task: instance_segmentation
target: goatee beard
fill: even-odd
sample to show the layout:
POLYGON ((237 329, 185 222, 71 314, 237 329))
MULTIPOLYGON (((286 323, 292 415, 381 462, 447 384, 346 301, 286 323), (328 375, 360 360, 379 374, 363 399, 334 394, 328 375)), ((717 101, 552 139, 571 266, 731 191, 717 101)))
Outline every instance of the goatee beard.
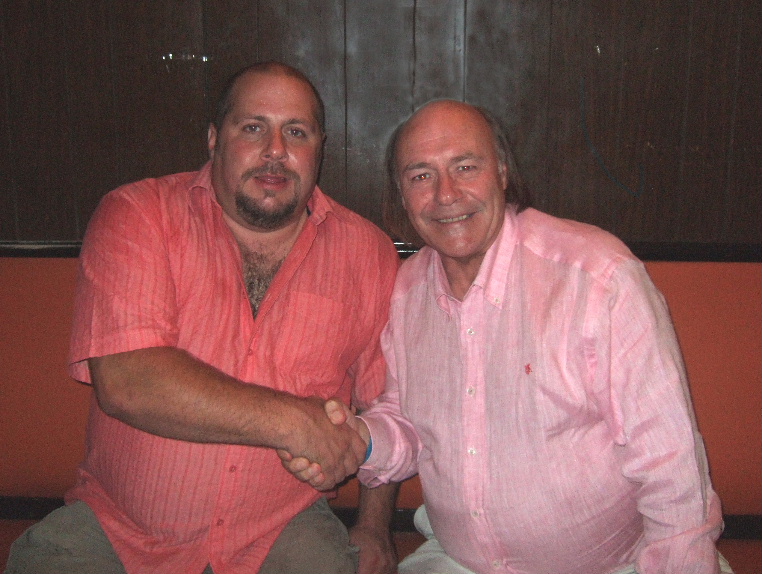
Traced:
POLYGON ((284 168, 282 164, 276 162, 257 168, 253 168, 245 172, 242 177, 241 185, 237 191, 235 198, 236 210, 239 216, 250 225, 257 228, 267 230, 273 230, 281 228, 291 220, 298 205, 298 191, 300 184, 300 179, 298 174, 284 168), (293 182, 295 189, 293 196, 289 202, 276 210, 267 210, 261 207, 256 200, 243 193, 243 183, 249 179, 254 178, 261 175, 274 175, 288 178, 293 182))
POLYGON ((296 195, 285 205, 276 210, 266 210, 261 208, 254 199, 239 193, 235 199, 237 214, 247 223, 252 226, 260 229, 273 230, 283 227, 294 215, 298 202, 296 195))

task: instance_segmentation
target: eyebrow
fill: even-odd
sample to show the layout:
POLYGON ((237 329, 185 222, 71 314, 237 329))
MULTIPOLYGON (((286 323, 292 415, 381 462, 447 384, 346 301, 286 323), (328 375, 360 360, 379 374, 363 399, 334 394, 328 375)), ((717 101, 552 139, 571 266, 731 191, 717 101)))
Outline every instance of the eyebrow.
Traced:
MULTIPOLYGON (((463 161, 470 160, 478 160, 484 157, 472 152, 468 152, 454 157, 448 163, 453 164, 459 163, 463 161)), ((421 161, 404 166, 401 172, 405 172, 430 167, 430 162, 426 161, 421 161)))
POLYGON ((403 167, 402 172, 404 172, 425 168, 430 166, 429 162, 421 161, 423 162, 418 162, 413 164, 409 164, 403 167))
MULTIPOLYGON (((268 124, 270 120, 266 116, 258 115, 243 115, 234 119, 236 123, 240 123, 252 120, 260 121, 268 124)), ((317 122, 304 118, 293 117, 285 121, 283 125, 302 125, 309 126, 313 124, 317 125, 317 122)))
POLYGON ((454 157, 449 163, 459 163, 466 160, 478 160, 483 159, 483 156, 472 152, 467 152, 467 153, 454 157))

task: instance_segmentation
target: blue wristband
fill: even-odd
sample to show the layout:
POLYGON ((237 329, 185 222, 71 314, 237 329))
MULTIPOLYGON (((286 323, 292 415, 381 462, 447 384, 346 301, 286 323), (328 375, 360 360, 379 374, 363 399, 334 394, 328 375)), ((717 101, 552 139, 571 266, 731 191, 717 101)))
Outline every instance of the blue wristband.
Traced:
POLYGON ((370 436, 368 445, 366 451, 365 458, 363 462, 363 465, 370 458, 372 451, 373 446, 372 437, 371 438, 370 436))

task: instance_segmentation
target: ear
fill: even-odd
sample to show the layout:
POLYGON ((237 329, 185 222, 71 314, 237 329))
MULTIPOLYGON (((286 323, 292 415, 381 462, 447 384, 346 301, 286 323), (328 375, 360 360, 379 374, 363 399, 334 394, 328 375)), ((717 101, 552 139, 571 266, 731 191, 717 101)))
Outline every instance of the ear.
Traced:
POLYGON ((217 132, 216 127, 211 122, 208 129, 207 140, 209 155, 210 159, 214 159, 214 151, 216 146, 217 140, 217 132))
POLYGON ((499 162, 498 169, 502 187, 503 190, 507 189, 509 180, 508 175, 508 165, 504 162, 499 162))

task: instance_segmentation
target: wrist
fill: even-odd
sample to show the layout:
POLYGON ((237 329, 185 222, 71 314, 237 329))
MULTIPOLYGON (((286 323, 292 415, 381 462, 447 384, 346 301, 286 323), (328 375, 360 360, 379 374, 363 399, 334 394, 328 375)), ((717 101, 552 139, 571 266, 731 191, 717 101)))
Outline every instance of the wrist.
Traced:
POLYGON ((373 444, 372 437, 369 437, 369 438, 365 455, 364 459, 362 464, 365 464, 370 457, 372 453, 373 444))
MULTIPOLYGON (((368 425, 359 415, 356 419, 357 423, 356 427, 356 431, 368 447, 368 449, 372 449, 372 439, 370 431, 368 425)), ((370 453, 368 450, 368 456, 370 453)))
POLYGON ((280 421, 278 437, 278 442, 283 445, 279 447, 295 456, 304 449, 306 443, 314 432, 314 418, 313 407, 308 398, 298 397, 277 390, 273 398, 275 402, 273 411, 279 414, 275 419, 280 421))

